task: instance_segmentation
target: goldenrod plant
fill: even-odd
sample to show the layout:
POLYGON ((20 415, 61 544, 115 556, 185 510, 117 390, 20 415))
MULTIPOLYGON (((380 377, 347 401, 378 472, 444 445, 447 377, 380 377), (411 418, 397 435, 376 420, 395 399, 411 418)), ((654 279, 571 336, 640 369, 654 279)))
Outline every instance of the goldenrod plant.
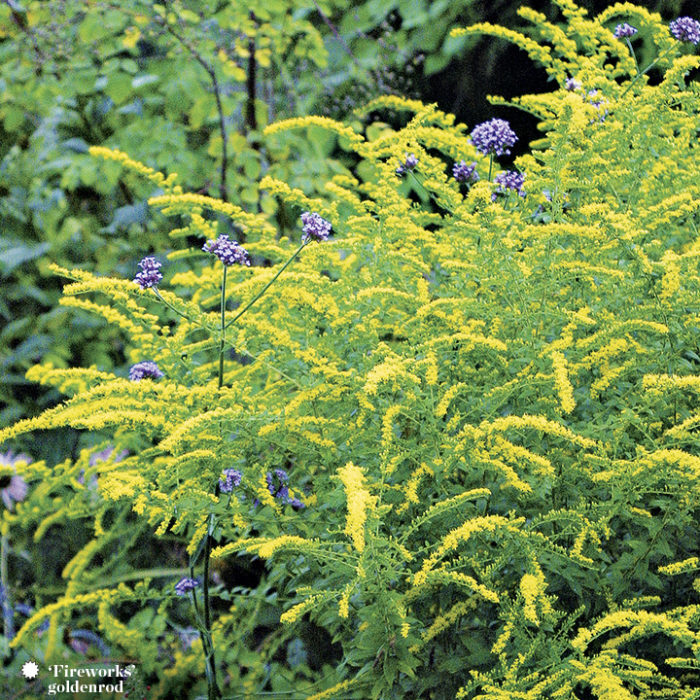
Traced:
MULTIPOLYGON (((668 23, 640 6, 617 4, 591 19, 571 0, 557 0, 565 25, 553 25, 528 7, 519 11, 533 26, 531 37, 490 24, 455 30, 456 34, 483 32, 515 42, 549 73, 557 89, 511 101, 539 117, 543 137, 507 169, 499 163, 518 137, 505 118, 467 127, 434 106, 394 96, 377 97, 345 124, 317 117, 291 119, 268 126, 265 137, 274 148, 319 128, 329 132, 348 167, 325 184, 326 196, 311 195, 269 175, 260 189, 296 208, 300 216, 295 235, 281 234, 265 215, 178 189, 173 178, 142 171, 165 187, 149 204, 179 221, 172 237, 183 246, 168 256, 146 255, 131 280, 54 267, 68 282, 62 304, 94 312, 122 333, 131 369, 128 377, 94 368, 34 366, 27 378, 59 388, 68 398, 43 414, 0 431, 0 442, 66 425, 102 436, 103 443, 57 465, 13 460, 10 470, 27 484, 27 494, 3 512, 3 538, 30 533, 38 542, 51 526, 76 524, 87 533, 83 547, 65 564, 63 589, 43 592, 10 644, 48 661, 61 657, 66 629, 90 612, 101 640, 138 660, 160 697, 439 698, 519 700, 545 698, 697 698, 700 685, 698 408, 700 345, 698 86, 686 76, 699 65, 700 22, 687 16, 668 23), (178 567, 167 554, 137 569, 138 543, 148 536, 182 549, 178 567), (233 562, 265 563, 255 588, 229 577, 233 562), (634 59, 636 40, 655 47, 654 72, 634 59), (323 634, 335 645, 312 661, 310 640, 323 634), (221 218, 246 235, 244 246, 234 240, 221 218), (388 126, 395 112, 409 119, 401 129, 388 126), (184 644, 182 629, 196 630, 184 644)), ((126 155, 97 148, 91 153, 139 169, 126 155)))

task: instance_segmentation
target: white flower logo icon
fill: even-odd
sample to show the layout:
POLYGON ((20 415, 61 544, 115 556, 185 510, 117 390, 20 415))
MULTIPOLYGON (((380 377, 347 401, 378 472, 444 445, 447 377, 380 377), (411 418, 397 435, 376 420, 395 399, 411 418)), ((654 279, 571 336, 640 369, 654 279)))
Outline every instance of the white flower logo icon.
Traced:
POLYGON ((33 661, 26 661, 21 668, 21 672, 25 679, 30 680, 36 678, 39 672, 39 668, 37 664, 33 661))

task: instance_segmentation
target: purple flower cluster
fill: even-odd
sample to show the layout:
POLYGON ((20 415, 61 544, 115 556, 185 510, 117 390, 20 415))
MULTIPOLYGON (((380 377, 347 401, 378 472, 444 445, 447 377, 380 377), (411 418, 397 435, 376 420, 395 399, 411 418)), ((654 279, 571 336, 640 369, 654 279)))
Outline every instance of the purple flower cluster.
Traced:
POLYGON ((91 647, 94 647, 104 655, 109 655, 109 649, 102 638, 90 630, 74 629, 70 633, 70 646, 75 652, 84 655, 88 653, 91 647))
POLYGON ((104 449, 92 454, 89 459, 89 465, 94 466, 100 462, 104 462, 112 458, 114 463, 120 462, 125 457, 129 454, 128 450, 124 449, 112 456, 115 451, 115 446, 109 445, 104 449))
MULTIPOLYGON (((114 463, 118 463, 129 454, 129 450, 123 449, 115 454, 115 447, 111 445, 93 454, 89 457, 89 466, 93 467, 102 462, 105 462, 111 459, 114 463)), ((93 473, 87 486, 92 490, 97 489, 98 483, 98 477, 96 473, 93 473)), ((79 484, 85 485, 85 470, 81 469, 76 479, 79 484)))
POLYGON ((315 212, 307 212, 301 214, 303 237, 302 241, 306 241, 312 239, 320 242, 328 240, 332 227, 331 223, 315 212))
POLYGON ((485 155, 495 155, 500 156, 504 154, 510 154, 510 149, 518 140, 518 138, 506 120, 495 118, 485 122, 481 123, 474 128, 470 135, 471 141, 477 150, 485 155))
POLYGON ((407 173, 411 171, 415 168, 418 163, 418 159, 414 153, 405 153, 405 158, 404 162, 399 165, 395 171, 397 176, 402 177, 407 173))
POLYGON ((219 489, 221 493, 231 493, 234 487, 238 487, 242 480, 242 472, 236 469, 231 468, 223 470, 222 474, 223 478, 219 480, 219 489))
MULTIPOLYGON (((594 107, 600 112, 603 105, 607 100, 603 97, 599 96, 599 92, 596 88, 588 91, 585 100, 594 107)), ((599 120, 601 123, 604 122, 606 117, 609 113, 606 108, 599 116, 599 120)), ((590 123, 594 123, 593 119, 590 123)))
POLYGON ((182 646, 183 650, 186 651, 190 649, 194 642, 200 638, 200 632, 196 628, 192 627, 188 627, 183 629, 178 630, 178 635, 180 639, 182 646))
POLYGON ((614 37, 618 39, 631 37, 639 31, 634 27, 627 23, 622 23, 617 25, 614 31, 614 37))
POLYGON ((463 160, 462 160, 454 164, 453 169, 453 176, 457 182, 463 183, 470 182, 475 182, 479 180, 479 176, 476 170, 477 162, 473 162, 469 165, 463 160))
POLYGON ((517 171, 504 171, 495 176, 494 181, 498 188, 492 195, 492 201, 496 201, 498 195, 506 194, 508 190, 514 190, 522 197, 527 196, 522 188, 525 180, 525 173, 521 173, 517 171))
POLYGON ((158 367, 156 363, 152 361, 143 361, 133 365, 129 371, 129 379, 132 381, 140 381, 145 378, 158 379, 164 376, 163 372, 158 367))
MULTIPOLYGON (((0 495, 5 506, 8 510, 12 510, 14 503, 22 501, 26 498, 28 491, 28 486, 24 479, 16 473, 0 476, 0 495)), ((24 454, 19 454, 15 455, 11 450, 5 453, 0 453, 0 467, 4 467, 6 470, 11 469, 16 472, 15 465, 19 462, 32 462, 31 458, 24 454)))
POLYGON ((297 498, 290 498, 288 485, 289 479, 287 472, 281 469, 275 469, 274 472, 268 472, 266 478, 269 491, 273 497, 280 500, 284 503, 299 508, 304 508, 305 504, 297 498))
POLYGON ((567 91, 575 91, 581 89, 582 83, 574 78, 570 76, 565 82, 564 86, 567 91))
POLYGON ((677 40, 685 42, 690 42, 696 45, 700 42, 700 22, 690 17, 680 17, 670 23, 669 26, 671 33, 677 40))
POLYGON ((586 99, 592 106, 599 109, 603 103, 602 99, 595 99, 598 95, 598 89, 593 89, 588 91, 586 99))
POLYGON ((225 266, 231 266, 235 264, 245 265, 250 266, 249 257, 247 251, 235 241, 230 240, 228 234, 220 234, 216 240, 208 240, 203 247, 202 250, 213 254, 220 259, 225 266))
POLYGON ((141 269, 133 280, 143 289, 154 287, 159 284, 163 277, 160 271, 161 263, 151 256, 149 256, 142 259, 138 265, 141 269))
POLYGON ((187 577, 184 577, 178 581, 174 588, 175 592, 178 596, 183 596, 185 595, 199 585, 199 582, 195 579, 187 577))

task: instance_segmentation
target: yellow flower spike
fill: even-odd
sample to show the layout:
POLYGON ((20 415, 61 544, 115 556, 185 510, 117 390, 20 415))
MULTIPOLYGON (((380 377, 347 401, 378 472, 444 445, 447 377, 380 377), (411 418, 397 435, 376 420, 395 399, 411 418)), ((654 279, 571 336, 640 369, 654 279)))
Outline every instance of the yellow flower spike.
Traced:
POLYGON ((112 149, 100 146, 90 146, 89 151, 90 155, 104 159, 116 162, 142 176, 149 180, 158 186, 167 189, 173 186, 177 176, 174 172, 166 178, 163 174, 131 158, 125 153, 117 149, 112 149))
POLYGON ((261 558, 266 559, 270 558, 278 549, 289 549, 293 548, 307 550, 314 547, 313 541, 296 536, 288 535, 284 535, 274 539, 266 541, 264 543, 257 545, 257 552, 261 558))
POLYGON ((265 128, 263 132, 265 136, 269 136, 289 130, 312 127, 320 127, 336 133, 340 137, 347 139, 353 147, 364 141, 363 137, 351 128, 342 123, 327 117, 319 116, 304 116, 306 117, 293 118, 273 123, 265 128))
POLYGON ((573 394, 573 387, 571 384, 567 370, 567 364, 563 355, 559 352, 552 352, 551 357, 554 373, 555 387, 559 396, 562 410, 565 413, 570 413, 574 409, 576 405, 573 394))
POLYGON ((280 617, 280 622, 284 624, 293 624, 297 621, 307 612, 316 606, 321 601, 326 599, 328 595, 321 594, 317 594, 311 596, 304 601, 294 606, 283 613, 280 617))
POLYGON ((365 524, 368 511, 375 507, 376 497, 371 496, 364 486, 365 478, 362 470, 351 462, 339 469, 337 473, 343 484, 346 494, 348 512, 346 522, 345 533, 351 537, 355 548, 360 554, 365 550, 365 524))
POLYGON ((354 582, 349 582, 345 587, 341 596, 338 606, 338 616, 344 619, 347 619, 349 615, 349 600, 351 595, 354 588, 354 582))
POLYGON ((659 295, 660 299, 666 302, 670 302, 679 292, 681 285, 681 272, 678 257, 674 252, 669 250, 665 252, 661 262, 665 269, 661 282, 661 291, 659 295))
POLYGON ((700 569, 700 558, 696 557, 692 557, 681 561, 658 567, 659 572, 670 576, 674 576, 695 571, 700 569))
POLYGON ((536 626, 539 626, 540 622, 538 617, 536 603, 543 591, 542 586, 543 581, 535 575, 527 573, 521 579, 519 588, 524 600, 523 612, 526 619, 536 626))
POLYGON ((11 647, 15 648, 21 644, 27 634, 38 626, 42 620, 57 613, 75 608, 82 609, 87 606, 103 602, 112 603, 135 598, 133 592, 122 584, 116 589, 102 589, 89 593, 74 595, 68 595, 55 603, 45 606, 32 615, 25 623, 10 643, 11 647))
POLYGON ((344 698, 345 691, 349 690, 359 682, 355 679, 350 679, 341 682, 330 688, 315 694, 307 696, 305 700, 330 700, 333 698, 344 698))

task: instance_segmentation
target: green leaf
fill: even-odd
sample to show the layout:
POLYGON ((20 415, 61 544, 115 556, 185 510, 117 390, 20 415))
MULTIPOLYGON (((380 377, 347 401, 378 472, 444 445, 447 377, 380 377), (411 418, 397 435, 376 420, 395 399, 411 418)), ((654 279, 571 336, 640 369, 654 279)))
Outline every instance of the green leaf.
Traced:
POLYGON ((18 107, 13 107, 11 106, 5 110, 4 120, 3 121, 5 130, 10 133, 18 130, 24 122, 25 115, 24 110, 18 107))
POLYGON ((81 24, 78 31, 78 35, 81 41, 88 43, 99 41, 110 34, 110 29, 106 26, 99 12, 87 12, 85 18, 81 24))
POLYGON ((158 82, 160 80, 159 76, 151 74, 142 74, 134 77, 131 83, 132 87, 136 89, 158 82))
POLYGON ((111 76, 105 89, 105 93, 113 100, 115 104, 122 104, 131 95, 132 87, 132 79, 127 73, 116 73, 111 76))
POLYGON ((13 242, 5 240, 0 242, 0 270, 5 275, 9 275, 13 270, 26 262, 36 259, 50 250, 50 243, 46 242, 33 246, 28 245, 17 241, 13 242))

